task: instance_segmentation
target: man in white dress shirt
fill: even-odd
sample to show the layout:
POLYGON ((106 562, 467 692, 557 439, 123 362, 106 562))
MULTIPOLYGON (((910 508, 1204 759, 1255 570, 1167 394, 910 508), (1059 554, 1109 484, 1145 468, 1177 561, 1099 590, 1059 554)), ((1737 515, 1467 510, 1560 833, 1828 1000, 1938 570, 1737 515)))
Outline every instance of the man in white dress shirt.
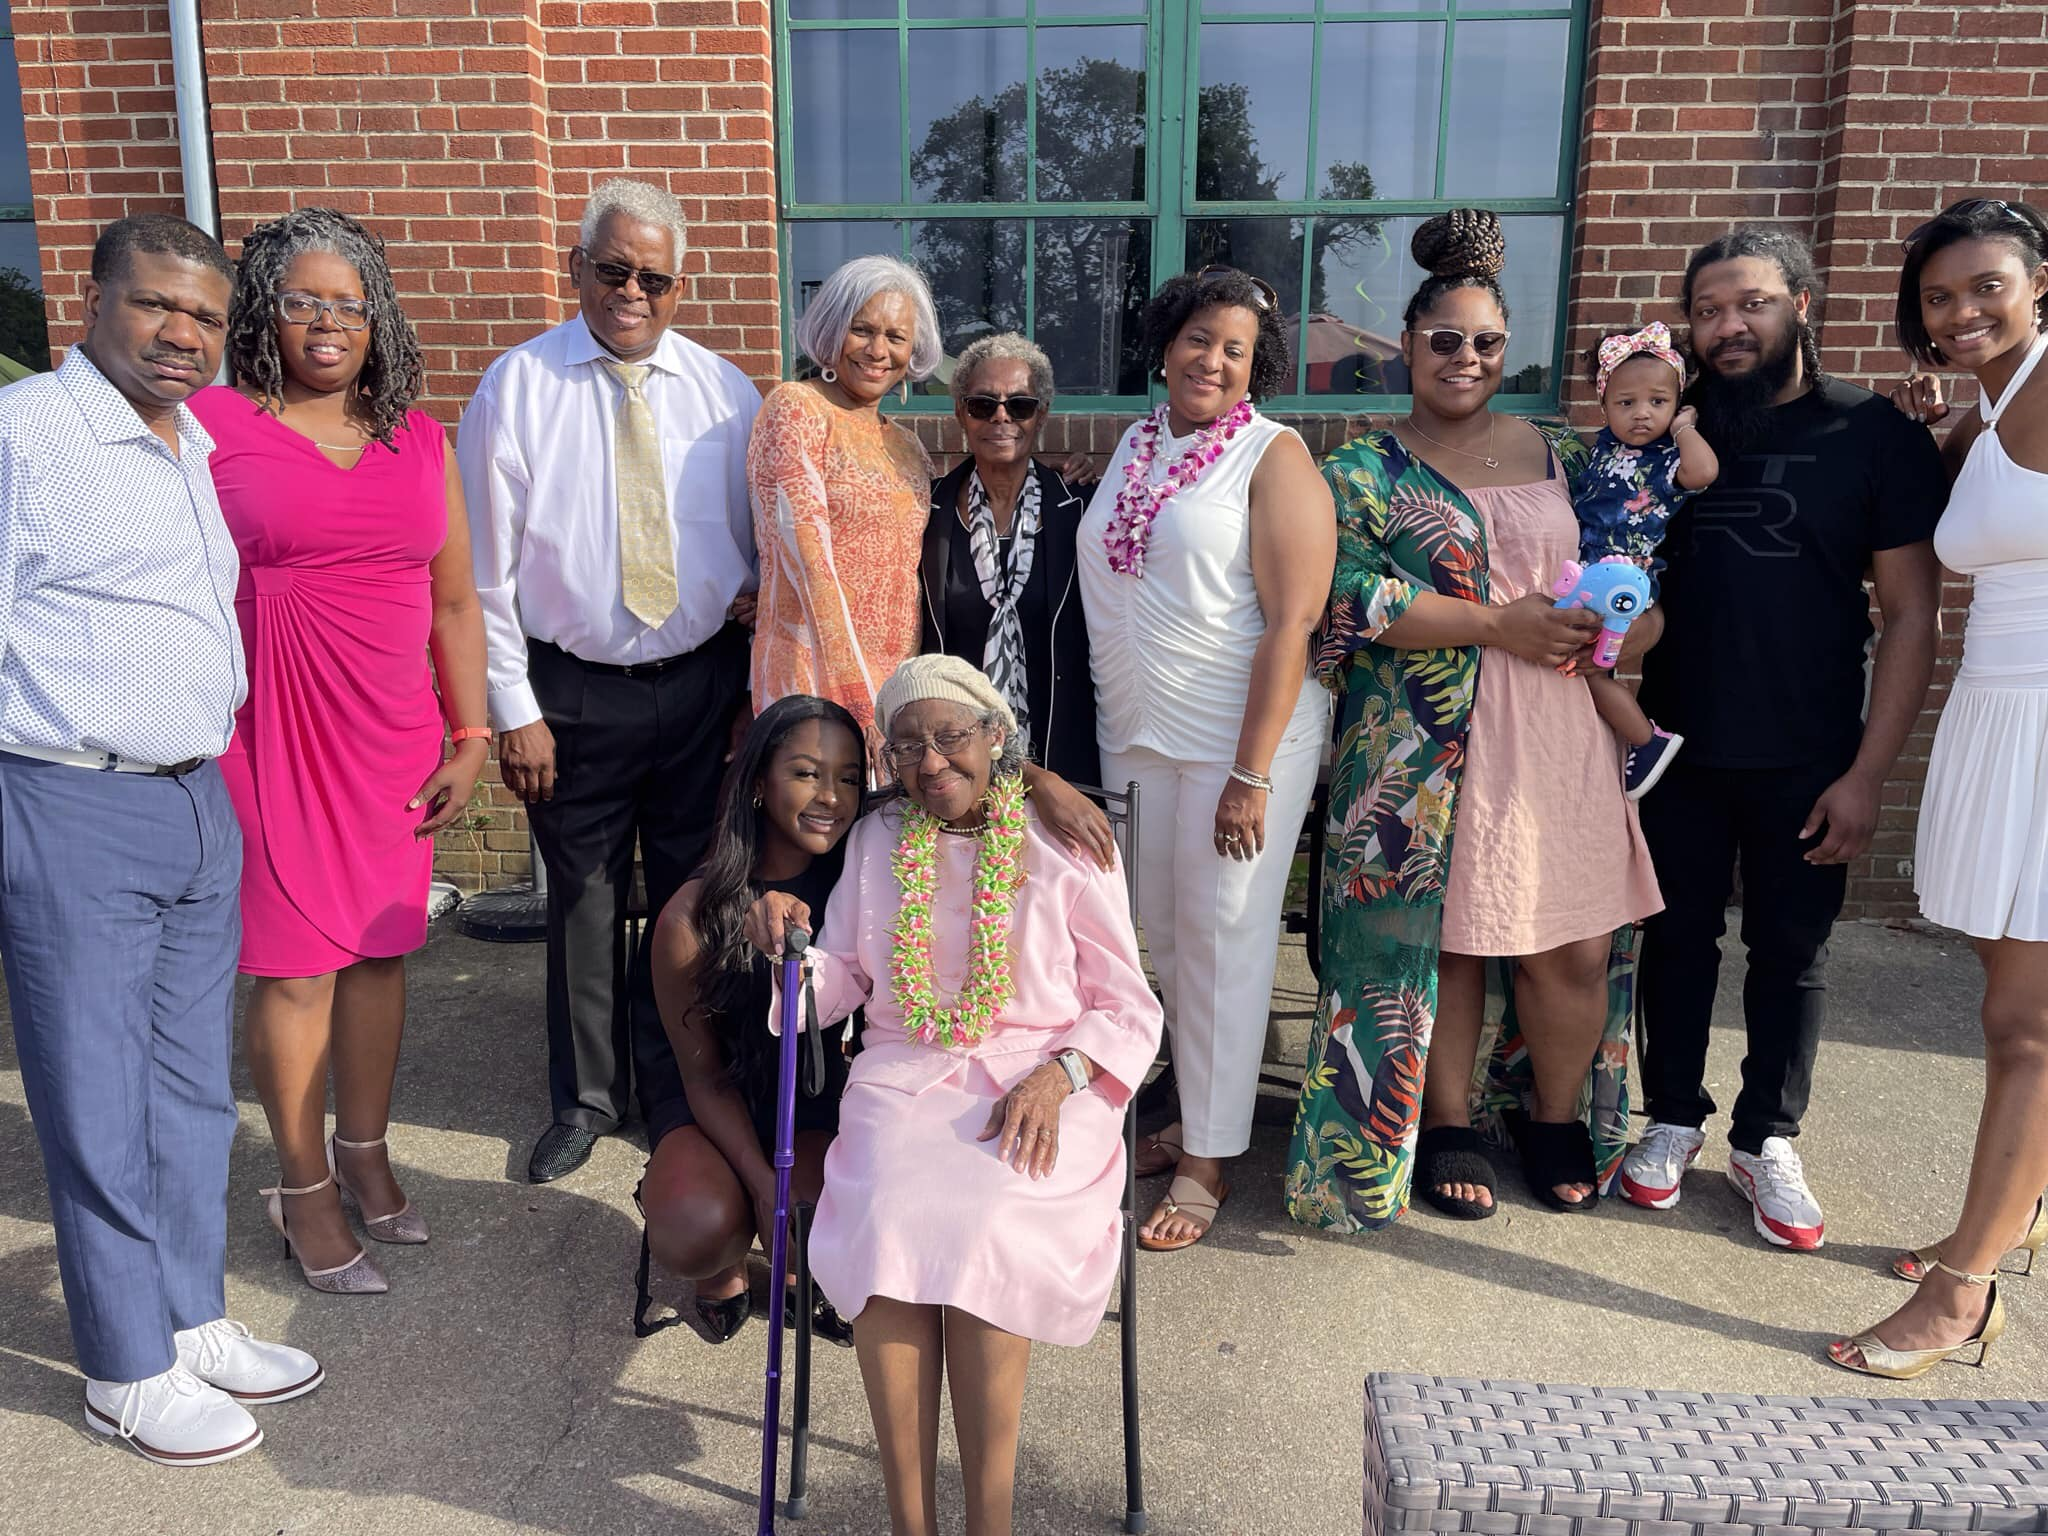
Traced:
POLYGON ((638 840, 650 912, 659 912, 707 847, 730 728, 745 694, 756 561, 745 473, 747 443, 761 395, 740 369, 671 331, 684 233, 680 204, 649 183, 613 179, 594 188, 568 261, 580 314, 494 361, 464 415, 457 440, 489 650, 490 701, 504 782, 525 801, 548 878, 547 1011, 553 1120, 530 1156, 529 1178, 546 1183, 581 1166, 595 1141, 629 1116, 636 1086, 652 1142, 683 1100, 654 1000, 642 949, 623 997, 615 983, 615 952, 638 840))
POLYGON ((263 1435, 243 1404, 277 1402, 313 1390, 323 1373, 306 1353, 256 1341, 224 1315, 224 1258, 229 1147, 238 1121, 229 1077, 242 844, 216 762, 247 687, 235 605, 239 564, 210 480, 211 439, 182 402, 213 379, 222 353, 233 276, 219 244, 181 219, 150 214, 118 221, 98 238, 84 291, 86 334, 57 370, 0 390, 0 890, 0 949, 24 1089, 46 1171, 60 1273, 92 1431, 128 1439, 145 1457, 166 1465, 214 1464, 254 1449, 263 1435))

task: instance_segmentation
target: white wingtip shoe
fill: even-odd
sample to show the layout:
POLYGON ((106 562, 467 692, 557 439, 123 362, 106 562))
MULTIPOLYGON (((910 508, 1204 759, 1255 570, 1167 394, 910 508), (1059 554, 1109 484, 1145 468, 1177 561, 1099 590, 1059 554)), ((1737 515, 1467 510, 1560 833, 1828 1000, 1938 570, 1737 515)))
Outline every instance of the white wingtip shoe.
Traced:
POLYGON ((228 1461, 256 1448, 263 1440, 262 1430, 239 1403, 177 1364, 168 1371, 135 1383, 86 1382, 85 1422, 91 1431, 128 1440, 147 1459, 166 1466, 202 1466, 228 1461))
POLYGON ((286 1401, 309 1393, 324 1382, 324 1370, 310 1354, 285 1345, 254 1339, 245 1325, 224 1318, 173 1334, 181 1367, 242 1404, 266 1404, 286 1401))

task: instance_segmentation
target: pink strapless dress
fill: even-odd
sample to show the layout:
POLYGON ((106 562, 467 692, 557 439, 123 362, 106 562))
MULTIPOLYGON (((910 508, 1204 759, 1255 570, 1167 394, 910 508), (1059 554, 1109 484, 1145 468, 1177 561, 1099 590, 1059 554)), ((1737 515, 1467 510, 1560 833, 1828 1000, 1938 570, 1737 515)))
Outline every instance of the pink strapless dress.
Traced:
POLYGON ((375 443, 347 470, 231 388, 212 387, 194 396, 191 406, 217 444, 211 470, 242 567, 236 606, 248 660, 250 691, 221 767, 244 833, 242 973, 267 976, 321 976, 363 959, 404 955, 424 943, 432 842, 414 835, 424 813, 407 805, 442 758, 443 718, 428 662, 432 609, 429 566, 446 537, 445 433, 425 412, 411 411, 391 450, 375 443))

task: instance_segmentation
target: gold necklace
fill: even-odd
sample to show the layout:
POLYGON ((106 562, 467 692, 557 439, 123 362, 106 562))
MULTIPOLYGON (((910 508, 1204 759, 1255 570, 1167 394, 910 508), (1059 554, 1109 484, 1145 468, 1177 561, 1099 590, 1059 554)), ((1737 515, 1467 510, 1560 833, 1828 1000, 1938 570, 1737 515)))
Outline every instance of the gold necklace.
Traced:
POLYGON ((1498 469, 1499 462, 1492 454, 1495 432, 1497 428, 1497 417, 1489 411, 1488 451, 1482 455, 1438 440, 1420 428, 1411 412, 1404 419, 1409 429, 1426 441, 1440 448, 1479 460, 1489 469, 1498 469))

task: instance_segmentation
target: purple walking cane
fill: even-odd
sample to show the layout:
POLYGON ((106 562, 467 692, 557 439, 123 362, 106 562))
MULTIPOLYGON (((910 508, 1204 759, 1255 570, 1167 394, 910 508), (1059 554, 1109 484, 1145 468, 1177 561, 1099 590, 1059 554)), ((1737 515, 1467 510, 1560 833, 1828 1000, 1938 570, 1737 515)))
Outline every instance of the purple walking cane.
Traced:
POLYGON ((766 1373, 758 1536, 774 1536, 785 1288, 788 1274, 790 1189, 794 1159, 794 1127, 797 1074, 797 1039, 803 1019, 802 1000, 809 977, 805 956, 812 937, 807 930, 795 926, 786 930, 782 960, 775 1161, 776 1199, 771 1255, 768 1356, 766 1373))

